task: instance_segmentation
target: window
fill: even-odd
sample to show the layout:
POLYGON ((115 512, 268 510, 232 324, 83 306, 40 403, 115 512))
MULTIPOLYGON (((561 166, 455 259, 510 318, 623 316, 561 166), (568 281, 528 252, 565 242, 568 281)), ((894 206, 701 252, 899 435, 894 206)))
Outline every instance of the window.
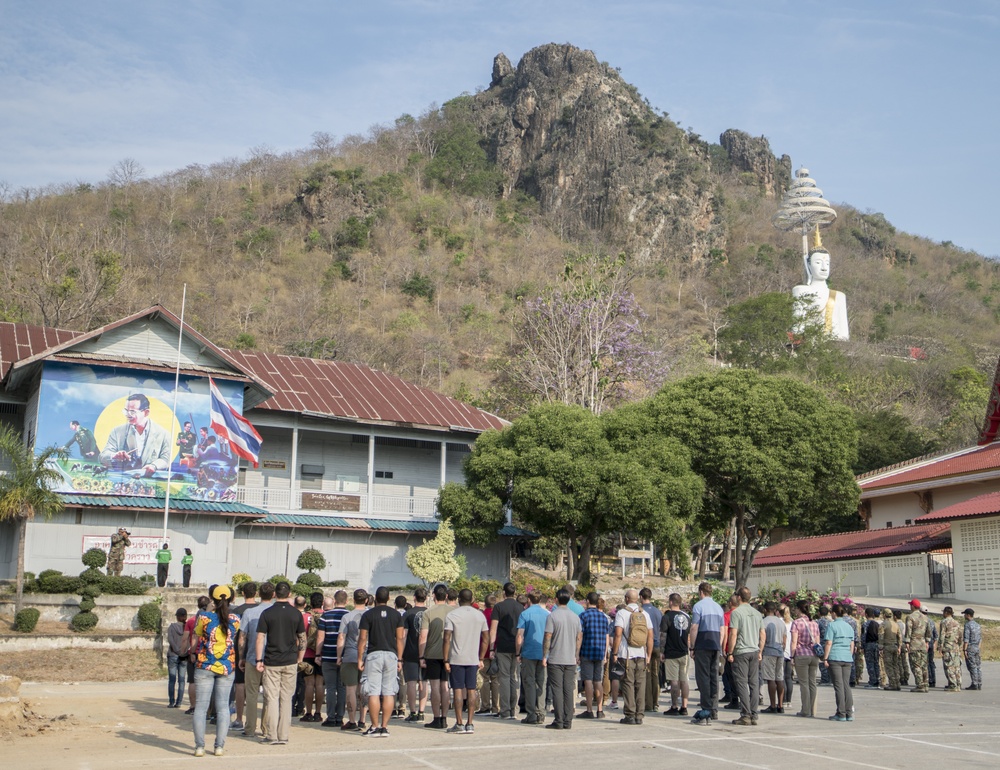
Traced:
POLYGON ((913 524, 912 519, 906 519, 905 521, 905 525, 909 526, 913 524))
POLYGON ((886 528, 891 528, 893 527, 893 523, 890 521, 889 520, 886 524, 886 528))
POLYGON ((375 479, 393 479, 393 471, 375 470, 374 475, 375 479))

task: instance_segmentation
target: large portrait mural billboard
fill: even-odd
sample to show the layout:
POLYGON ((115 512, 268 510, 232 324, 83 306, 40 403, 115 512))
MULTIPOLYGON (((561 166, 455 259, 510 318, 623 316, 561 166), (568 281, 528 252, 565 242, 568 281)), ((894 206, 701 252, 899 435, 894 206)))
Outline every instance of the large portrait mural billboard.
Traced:
MULTIPOLYGON (((210 379, 181 375, 177 395, 177 412, 173 413, 175 376, 98 366, 45 363, 39 395, 36 447, 61 446, 67 450, 65 458, 52 460, 63 480, 55 491, 83 494, 164 497, 169 484, 171 498, 235 502, 239 460, 226 440, 210 428, 210 379)), ((216 379, 215 384, 232 407, 242 414, 243 385, 216 379)))

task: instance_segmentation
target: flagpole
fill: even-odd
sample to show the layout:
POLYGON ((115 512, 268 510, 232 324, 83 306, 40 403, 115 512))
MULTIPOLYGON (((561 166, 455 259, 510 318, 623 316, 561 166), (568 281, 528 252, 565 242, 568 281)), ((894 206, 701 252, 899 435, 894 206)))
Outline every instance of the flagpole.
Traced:
MULTIPOLYGON (((175 419, 177 409, 182 346, 186 296, 186 282, 182 292, 182 302, 178 340, 177 358, 175 372, 175 384, 173 398, 172 419, 175 419)), ((167 477, 163 521, 163 542, 167 543, 167 537, 171 483, 171 470, 172 462, 168 459, 167 477)), ((170 431, 172 434, 173 428, 171 423, 170 431)), ((169 456, 172 458, 172 448, 169 456)))

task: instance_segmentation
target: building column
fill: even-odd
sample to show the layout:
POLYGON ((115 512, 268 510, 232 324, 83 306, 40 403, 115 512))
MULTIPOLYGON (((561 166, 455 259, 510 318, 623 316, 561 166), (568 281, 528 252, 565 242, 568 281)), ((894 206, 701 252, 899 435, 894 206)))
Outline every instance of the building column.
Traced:
POLYGON ((370 431, 369 438, 368 451, 367 484, 368 490, 366 512, 369 516, 373 515, 374 479, 375 433, 370 431))
POLYGON ((292 432, 291 465, 289 477, 290 483, 290 492, 289 507, 293 510, 302 510, 301 497, 297 488, 298 482, 298 467, 297 454, 299 439, 297 420, 293 425, 292 432))
POLYGON ((444 487, 446 483, 447 451, 447 441, 441 441, 440 473, 440 487, 444 487))

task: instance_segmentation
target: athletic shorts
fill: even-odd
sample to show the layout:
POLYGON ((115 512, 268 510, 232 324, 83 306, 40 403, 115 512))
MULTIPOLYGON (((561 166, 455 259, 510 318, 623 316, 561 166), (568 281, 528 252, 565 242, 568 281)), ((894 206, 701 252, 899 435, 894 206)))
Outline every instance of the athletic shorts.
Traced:
POLYGON ((194 673, 196 666, 195 659, 196 661, 196 655, 189 655, 187 659, 187 680, 190 684, 194 682, 194 673))
POLYGON ((359 683, 359 671, 356 662, 344 662, 341 666, 341 680, 345 686, 357 686, 359 683))
POLYGON ((685 655, 683 657, 664 659, 663 664, 665 672, 665 677, 667 682, 684 681, 688 679, 688 672, 689 656, 685 655))
POLYGON ((763 655, 761 662, 761 675, 764 681, 784 681, 784 658, 780 656, 763 655))
POLYGON ((403 677, 405 682, 419 682, 423 680, 423 671, 418 662, 414 662, 404 661, 403 666, 403 677))
POLYGON ((583 658, 580 662, 580 677, 581 681, 598 682, 602 682, 604 673, 604 660, 591 660, 583 658))
POLYGON ((424 680, 431 681, 448 680, 448 675, 444 668, 444 661, 439 659, 425 659, 426 668, 424 670, 424 680))
POLYGON ((398 659, 395 653, 387 651, 377 651, 366 654, 365 663, 360 682, 363 695, 368 697, 379 696, 395 696, 398 692, 398 659))
POLYGON ((477 690, 477 676, 479 669, 478 665, 451 665, 450 670, 449 679, 452 689, 477 690))

